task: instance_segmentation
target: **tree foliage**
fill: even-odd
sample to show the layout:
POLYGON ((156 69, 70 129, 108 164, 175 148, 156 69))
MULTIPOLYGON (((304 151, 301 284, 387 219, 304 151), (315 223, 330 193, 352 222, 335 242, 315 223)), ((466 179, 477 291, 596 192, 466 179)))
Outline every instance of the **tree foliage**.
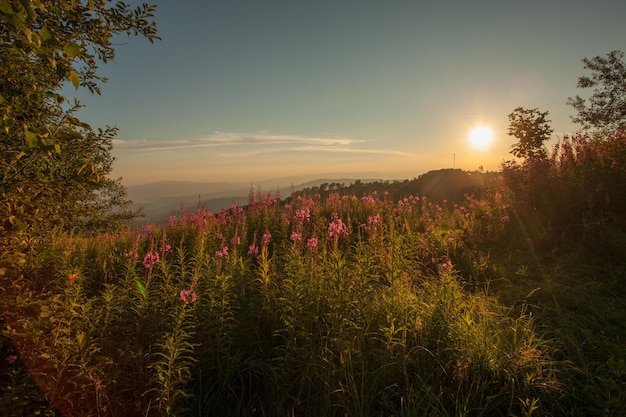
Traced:
POLYGON ((624 53, 616 50, 608 53, 606 58, 598 56, 590 59, 583 59, 584 67, 592 72, 591 76, 581 76, 578 80, 578 87, 584 89, 593 88, 593 94, 586 100, 577 95, 575 98, 569 98, 567 104, 573 107, 578 113, 572 120, 581 125, 585 129, 593 129, 612 134, 619 130, 624 130, 626 126, 626 66, 623 60, 624 53))
POLYGON ((584 76, 579 78, 578 86, 582 88, 596 87, 588 102, 579 97, 568 101, 579 113, 573 120, 581 124, 585 130, 564 136, 548 155, 542 143, 553 133, 546 119, 548 112, 518 108, 509 117, 510 123, 509 134, 518 138, 520 142, 514 146, 512 154, 526 159, 520 164, 514 161, 507 161, 503 166, 503 175, 508 186, 514 195, 515 216, 526 231, 535 226, 534 236, 544 235, 546 242, 554 242, 562 237, 570 244, 579 238, 586 251, 612 251, 617 245, 609 244, 612 236, 606 231, 622 228, 625 220, 626 206, 626 194, 623 187, 626 175, 626 69, 621 59, 624 54, 615 50, 605 58, 584 59, 585 66, 593 72, 592 77, 584 76))
POLYGON ((78 228, 110 227, 117 221, 137 214, 127 209, 126 191, 117 180, 109 178, 112 169, 111 142, 116 132, 116 128, 95 129, 76 118, 76 111, 82 106, 75 99, 73 103, 62 94, 62 88, 69 83, 76 88, 86 88, 93 93, 99 93, 101 84, 107 80, 96 73, 99 65, 115 58, 115 50, 111 40, 118 35, 143 36, 151 42, 157 39, 156 24, 151 20, 156 7, 144 4, 134 9, 120 1, 112 4, 108 1, 0 0, 0 130, 0 201, 0 231, 1 257, 12 251, 10 247, 16 243, 22 245, 36 237, 48 233, 53 227, 78 228))
POLYGON ((544 142, 549 139, 553 131, 547 119, 549 111, 541 112, 538 108, 532 109, 526 109, 522 107, 518 107, 513 112, 508 115, 509 122, 508 135, 512 136, 518 139, 518 143, 514 144, 511 153, 518 158, 533 159, 543 159, 548 155, 544 146, 544 142))

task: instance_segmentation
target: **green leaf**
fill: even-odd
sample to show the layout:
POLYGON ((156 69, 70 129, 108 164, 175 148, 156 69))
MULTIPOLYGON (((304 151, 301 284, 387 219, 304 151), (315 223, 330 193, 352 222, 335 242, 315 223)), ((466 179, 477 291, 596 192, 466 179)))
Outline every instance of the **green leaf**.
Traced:
POLYGON ((136 285, 137 288, 141 294, 141 295, 145 297, 145 288, 140 279, 138 278, 140 277, 135 277, 136 285))
POLYGON ((0 0, 0 12, 1 12, 7 15, 11 15, 15 13, 14 12, 9 1, 7 0, 0 0))
POLYGON ((64 47, 64 52, 67 56, 71 58, 75 58, 80 55, 81 51, 81 49, 79 45, 73 42, 68 42, 64 47))
POLYGON ((0 104, 4 102, 5 100, 5 99, 1 93, 0 95, 0 104))
POLYGON ((35 133, 31 132, 27 129, 25 129, 25 140, 28 147, 31 148, 35 147, 37 145, 38 139, 37 135, 35 133))
POLYGON ((74 70, 70 70, 68 77, 68 78, 72 83, 76 89, 78 89, 80 84, 80 80, 78 75, 76 71, 74 70))
POLYGON ((52 34, 49 29, 45 26, 40 30, 40 36, 43 42, 50 40, 52 38, 52 34))

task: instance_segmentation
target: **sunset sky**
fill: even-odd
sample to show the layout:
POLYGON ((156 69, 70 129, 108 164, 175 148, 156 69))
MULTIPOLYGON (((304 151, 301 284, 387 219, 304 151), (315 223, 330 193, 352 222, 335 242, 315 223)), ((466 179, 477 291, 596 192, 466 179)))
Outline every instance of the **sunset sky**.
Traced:
POLYGON ((91 96, 85 91, 72 92, 87 106, 78 115, 94 127, 117 126, 114 175, 129 185, 165 180, 218 181, 251 183, 272 178, 375 171, 381 179, 412 178, 430 169, 452 168, 496 170, 508 154, 515 139, 506 135, 507 115, 518 106, 548 111, 557 137, 577 129, 569 120, 574 110, 565 104, 569 97, 590 95, 576 87, 578 77, 587 74, 580 59, 606 54, 612 50, 626 50, 625 0, 434 1, 382 0, 249 1, 157 0, 156 19, 162 41, 152 44, 140 38, 118 38, 116 62, 101 66, 101 74, 109 78, 101 96, 91 96), (483 149, 473 147, 468 137, 471 129, 482 123, 495 131, 493 144, 483 149))

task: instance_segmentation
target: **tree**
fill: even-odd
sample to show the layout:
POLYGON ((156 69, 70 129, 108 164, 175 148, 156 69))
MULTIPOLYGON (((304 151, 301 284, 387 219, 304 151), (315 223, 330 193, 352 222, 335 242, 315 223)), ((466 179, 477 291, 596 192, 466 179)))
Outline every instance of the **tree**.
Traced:
POLYGON ((98 66, 115 58, 115 49, 110 39, 121 34, 143 36, 151 42, 157 39, 156 25, 152 20, 155 7, 144 4, 134 9, 122 2, 66 0, 0 0, 0 130, 0 202, 0 258, 11 252, 11 243, 30 241, 33 237, 47 233, 54 225, 69 228, 110 226, 112 222, 134 215, 127 207, 125 192, 119 181, 108 178, 112 168, 111 141, 116 132, 116 128, 94 129, 74 116, 81 105, 76 101, 72 102, 60 93, 65 84, 86 88, 93 93, 99 93, 101 84, 107 80, 97 74, 98 66))
POLYGON ((616 50, 609 53, 606 58, 598 56, 591 59, 583 58, 584 68, 591 70, 591 76, 583 76, 579 77, 577 86, 583 89, 594 88, 593 94, 586 100, 577 95, 574 99, 569 98, 567 104, 573 107, 579 114, 571 119, 586 129, 593 128, 612 137, 617 131, 626 129, 626 66, 623 60, 624 53, 616 50))
POLYGON ((526 109, 518 106, 513 112, 508 115, 509 122, 508 135, 512 136, 518 139, 518 143, 514 144, 511 152, 515 157, 534 160, 547 158, 547 152, 543 143, 550 138, 553 131, 549 124, 550 120, 547 120, 548 111, 542 112, 537 109, 526 109))

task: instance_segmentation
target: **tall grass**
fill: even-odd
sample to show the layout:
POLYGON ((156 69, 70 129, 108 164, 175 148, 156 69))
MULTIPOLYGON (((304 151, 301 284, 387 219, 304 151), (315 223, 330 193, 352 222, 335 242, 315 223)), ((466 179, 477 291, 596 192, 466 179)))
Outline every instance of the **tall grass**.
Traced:
MULTIPOLYGON (((172 216, 167 224, 89 238, 78 235, 59 235, 39 250, 5 290, 6 333, 13 339, 26 366, 48 399, 63 415, 189 416, 389 416, 560 415, 565 388, 559 380, 565 366, 553 359, 555 342, 537 322, 536 311, 528 299, 511 293, 506 305, 490 288, 495 282, 500 290, 519 276, 492 259, 509 228, 506 194, 496 191, 487 199, 468 198, 464 205, 435 204, 424 197, 408 196, 398 201, 375 194, 364 197, 334 194, 324 201, 316 196, 295 196, 286 205, 269 195, 252 195, 248 208, 234 207, 216 214, 200 209, 172 216)), ((620 371, 623 362, 611 362, 612 371, 620 371)))

